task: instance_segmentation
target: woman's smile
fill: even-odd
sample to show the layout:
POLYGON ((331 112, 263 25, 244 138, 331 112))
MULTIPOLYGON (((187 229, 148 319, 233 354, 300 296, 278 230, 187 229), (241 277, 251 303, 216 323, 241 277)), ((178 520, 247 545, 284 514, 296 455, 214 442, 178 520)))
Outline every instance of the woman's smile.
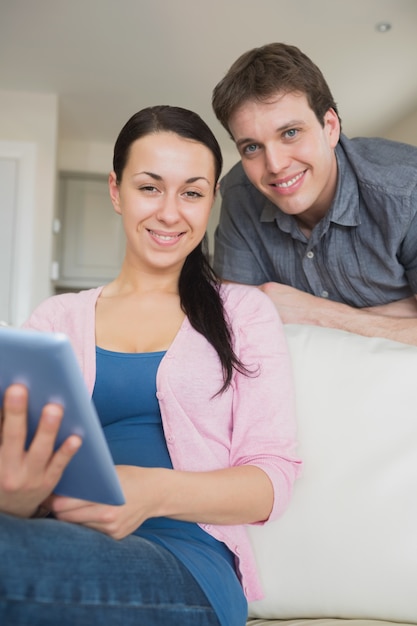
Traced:
POLYGON ((184 231, 175 233, 169 233, 158 231, 151 229, 146 229, 153 238, 159 243, 165 245, 171 245, 176 244, 181 237, 185 234, 184 231))
POLYGON ((110 175, 109 184, 114 208, 122 217, 127 241, 126 258, 135 270, 139 267, 154 268, 159 272, 162 268, 174 267, 179 272, 187 257, 204 237, 215 194, 215 167, 212 153, 204 144, 180 136, 171 132, 150 133, 132 143, 121 181, 117 181, 114 173, 110 175))

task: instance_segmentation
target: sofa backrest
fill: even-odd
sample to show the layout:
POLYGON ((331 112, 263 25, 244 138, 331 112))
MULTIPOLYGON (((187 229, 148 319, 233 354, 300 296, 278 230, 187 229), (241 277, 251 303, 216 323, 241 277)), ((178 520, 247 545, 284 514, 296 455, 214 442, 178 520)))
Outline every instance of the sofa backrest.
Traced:
POLYGON ((250 604, 250 616, 265 618, 368 618, 417 623, 417 348, 385 339, 367 338, 341 331, 317 327, 288 325, 286 331, 294 369, 298 418, 299 453, 304 462, 303 474, 296 483, 292 502, 282 518, 263 527, 255 526, 249 529, 266 595, 264 600, 250 604))

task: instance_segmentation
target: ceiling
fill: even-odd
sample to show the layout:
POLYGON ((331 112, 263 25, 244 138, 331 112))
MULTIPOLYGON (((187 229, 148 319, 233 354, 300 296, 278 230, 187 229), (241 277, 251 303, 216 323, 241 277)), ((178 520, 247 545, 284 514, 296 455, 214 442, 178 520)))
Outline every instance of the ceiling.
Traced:
POLYGON ((231 142, 211 111, 211 91, 233 61, 246 50, 274 41, 282 41, 298 46, 320 66, 331 87, 347 134, 382 134, 400 120, 417 111, 417 0, 59 0, 0 0, 0 90, 44 92, 59 94, 59 139, 105 142, 113 143, 120 129, 130 115, 146 105, 171 104, 194 109, 210 124, 225 150, 231 149, 231 142), (380 33, 375 26, 381 22, 389 22, 392 29, 380 33))

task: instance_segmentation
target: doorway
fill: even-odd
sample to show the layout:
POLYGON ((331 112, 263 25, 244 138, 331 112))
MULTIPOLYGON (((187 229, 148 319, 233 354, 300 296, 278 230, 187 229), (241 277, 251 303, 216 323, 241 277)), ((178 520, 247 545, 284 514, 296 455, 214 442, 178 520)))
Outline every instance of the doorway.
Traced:
POLYGON ((12 142, 0 141, 0 307, 0 325, 20 325, 26 318, 30 311, 30 301, 32 276, 31 269, 32 265, 35 179, 36 149, 35 144, 24 142, 12 142))

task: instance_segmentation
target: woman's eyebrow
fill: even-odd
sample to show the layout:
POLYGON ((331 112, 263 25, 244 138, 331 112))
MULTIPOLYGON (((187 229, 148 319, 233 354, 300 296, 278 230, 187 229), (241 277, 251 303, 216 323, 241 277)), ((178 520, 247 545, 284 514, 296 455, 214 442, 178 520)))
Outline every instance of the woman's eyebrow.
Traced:
POLYGON ((209 180, 206 177, 202 176, 197 176, 189 178, 184 182, 188 183, 193 183, 199 180, 203 180, 207 182, 209 184, 211 184, 209 180))
MULTIPOLYGON (((134 174, 134 176, 143 175, 147 175, 156 180, 161 181, 163 180, 163 177, 155 173, 146 171, 142 171, 134 174)), ((199 180, 203 180, 207 182, 209 184, 211 184, 209 180, 206 177, 202 176, 195 176, 189 178, 184 181, 188 184, 194 183, 195 182, 199 180)))
POLYGON ((147 175, 156 180, 162 180, 162 176, 159 175, 155 173, 146 171, 142 171, 134 174, 134 176, 143 175, 143 174, 147 175))

